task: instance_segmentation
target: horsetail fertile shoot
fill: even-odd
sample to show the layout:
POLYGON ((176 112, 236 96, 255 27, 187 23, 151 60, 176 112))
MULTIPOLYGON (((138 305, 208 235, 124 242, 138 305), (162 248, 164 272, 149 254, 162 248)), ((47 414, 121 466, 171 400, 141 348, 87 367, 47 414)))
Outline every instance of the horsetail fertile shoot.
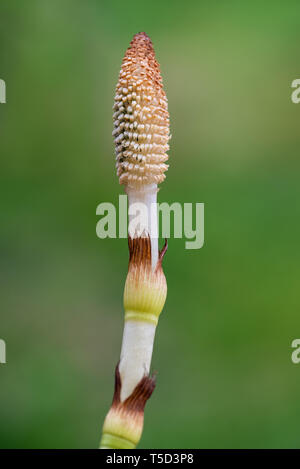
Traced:
POLYGON ((116 90, 113 118, 117 173, 120 183, 124 185, 128 198, 129 228, 128 232, 129 264, 124 293, 125 320, 120 359, 115 372, 115 390, 112 405, 105 419, 100 448, 118 448, 128 449, 135 448, 141 438, 144 418, 144 408, 155 387, 155 379, 149 375, 156 327, 166 299, 167 286, 161 263, 168 246, 159 251, 158 244, 157 198, 158 186, 165 178, 167 155, 169 138, 169 119, 167 99, 163 88, 159 65, 156 60, 152 42, 145 33, 138 33, 134 37, 124 56, 116 90), (138 227, 134 224, 134 215, 141 204, 143 208, 143 221, 140 220, 138 227))

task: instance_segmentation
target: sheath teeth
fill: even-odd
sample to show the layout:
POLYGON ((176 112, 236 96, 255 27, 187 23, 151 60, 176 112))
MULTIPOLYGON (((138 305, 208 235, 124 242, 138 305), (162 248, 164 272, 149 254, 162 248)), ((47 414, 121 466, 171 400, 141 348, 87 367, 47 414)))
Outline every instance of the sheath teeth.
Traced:
POLYGON ((168 169, 168 165, 164 164, 168 157, 167 152, 169 148, 168 142, 170 138, 169 131, 169 119, 167 99, 163 88, 159 65, 156 60, 151 40, 144 32, 135 35, 124 57, 116 89, 115 102, 113 108, 114 129, 113 134, 116 149, 117 173, 120 183, 140 186, 144 184, 157 184, 163 181, 165 177, 164 172, 168 169))

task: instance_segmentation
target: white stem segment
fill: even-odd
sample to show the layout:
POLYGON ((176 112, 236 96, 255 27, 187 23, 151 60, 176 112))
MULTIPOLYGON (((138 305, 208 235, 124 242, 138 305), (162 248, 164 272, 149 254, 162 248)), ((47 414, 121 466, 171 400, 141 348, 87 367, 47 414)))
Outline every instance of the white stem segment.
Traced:
POLYGON ((128 196, 128 202, 129 224, 128 230, 129 234, 132 238, 137 235, 141 236, 144 233, 149 234, 151 241, 151 253, 152 269, 155 269, 158 259, 158 228, 157 205, 157 190, 158 192, 157 184, 149 184, 138 188, 130 186, 126 186, 126 192, 128 196))
MULTIPOLYGON (((122 383, 121 392, 121 401, 125 400, 132 392, 136 386, 144 376, 149 374, 152 356, 156 325, 148 322, 130 320, 125 321, 119 368, 122 383)), ((157 184, 149 184, 139 188, 130 186, 125 187, 128 197, 128 202, 129 224, 128 231, 131 238, 145 234, 150 236, 151 244, 151 261, 152 269, 155 269, 158 259, 158 232, 157 209, 157 184)))
POLYGON ((124 328, 119 370, 121 378, 121 401, 124 401, 132 392, 136 386, 144 376, 149 374, 152 356, 156 325, 146 322, 129 320, 125 322, 124 328))

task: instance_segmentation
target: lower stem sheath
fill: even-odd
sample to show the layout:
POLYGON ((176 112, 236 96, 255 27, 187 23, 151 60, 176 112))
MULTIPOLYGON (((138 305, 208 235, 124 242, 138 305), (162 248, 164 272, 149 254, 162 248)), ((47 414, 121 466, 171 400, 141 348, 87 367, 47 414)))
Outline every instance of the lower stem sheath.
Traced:
POLYGON ((149 376, 155 332, 159 316, 163 308, 166 299, 167 289, 166 280, 162 268, 162 260, 167 248, 166 244, 159 254, 156 265, 153 270, 151 252, 151 242, 150 237, 128 237, 130 258, 128 273, 125 285, 124 296, 125 321, 120 361, 116 368, 115 381, 115 391, 112 405, 106 417, 103 427, 103 433, 100 445, 101 449, 110 448, 131 449, 136 447, 142 435, 144 416, 144 408, 155 387, 155 379, 149 376))

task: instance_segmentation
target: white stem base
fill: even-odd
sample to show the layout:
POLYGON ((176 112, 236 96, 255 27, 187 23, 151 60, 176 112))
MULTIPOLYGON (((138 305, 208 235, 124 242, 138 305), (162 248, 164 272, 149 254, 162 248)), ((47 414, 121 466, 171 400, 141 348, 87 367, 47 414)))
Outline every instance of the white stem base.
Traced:
POLYGON ((121 401, 125 400, 132 392, 143 376, 148 375, 150 370, 156 326, 154 324, 138 321, 133 321, 129 320, 125 322, 123 335, 123 339, 120 359, 119 368, 121 379, 121 401))

